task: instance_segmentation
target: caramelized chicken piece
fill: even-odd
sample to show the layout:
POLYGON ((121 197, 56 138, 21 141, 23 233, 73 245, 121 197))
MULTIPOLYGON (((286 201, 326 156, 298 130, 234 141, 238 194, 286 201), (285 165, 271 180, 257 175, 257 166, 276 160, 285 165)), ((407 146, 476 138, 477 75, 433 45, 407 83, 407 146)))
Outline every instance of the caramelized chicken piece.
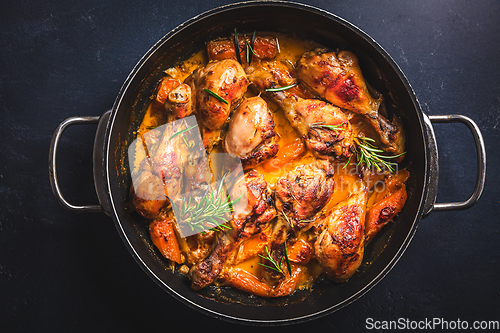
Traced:
POLYGON ((330 198, 334 189, 334 170, 329 162, 320 160, 308 165, 299 165, 277 180, 275 192, 276 200, 276 207, 279 211, 283 212, 292 223, 294 228, 298 229, 302 228, 309 223, 308 219, 312 217, 323 208, 330 198))
POLYGON ((262 163, 266 160, 275 156, 279 149, 278 138, 274 129, 275 124, 266 102, 258 96, 247 99, 241 103, 232 115, 224 142, 224 148, 226 152, 241 159, 244 169, 250 169, 262 163))
POLYGON ((187 263, 191 266, 197 263, 206 258, 212 249, 216 236, 216 231, 212 230, 208 230, 204 233, 200 233, 186 237, 187 238, 180 238, 179 241, 183 254, 185 254, 187 263))
POLYGON ((178 130, 180 130, 180 123, 171 123, 161 126, 142 135, 134 144, 144 147, 146 156, 141 162, 139 168, 132 173, 133 186, 131 189, 131 194, 132 198, 131 203, 137 213, 147 218, 156 218, 161 215, 161 209, 171 204, 168 197, 173 197, 178 194, 182 186, 182 179, 181 168, 183 161, 180 151, 179 137, 172 140, 169 138, 178 130))
POLYGON ((164 105, 165 110, 173 116, 173 117, 178 119, 186 117, 193 113, 193 109, 191 91, 191 87, 186 84, 180 84, 171 90, 164 105))
POLYGON ((304 265, 308 263, 314 255, 314 250, 312 246, 307 241, 300 237, 293 245, 289 246, 287 254, 290 262, 293 262, 304 265))
POLYGON ((258 90, 265 93, 282 108, 292 127, 295 128, 310 150, 318 157, 324 159, 331 157, 340 156, 347 157, 351 156, 352 136, 352 131, 348 120, 344 113, 340 109, 320 100, 310 99, 303 99, 292 92, 287 90, 281 91, 268 91, 267 89, 278 88, 291 74, 285 66, 281 65, 277 62, 272 62, 255 69, 249 76, 252 83, 256 86, 258 90))
POLYGON ((236 61, 232 59, 226 59, 221 61, 216 61, 208 63, 204 68, 200 68, 194 71, 191 77, 186 80, 195 96, 195 106, 198 117, 203 126, 210 130, 215 130, 221 128, 226 121, 232 108, 246 92, 249 82, 245 73, 241 65, 236 61), (219 100, 204 89, 207 89, 223 98, 227 103, 219 100))
POLYGON ((157 148, 153 153, 151 162, 152 173, 161 178, 166 189, 166 194, 171 198, 175 197, 179 192, 182 187, 182 173, 181 169, 184 162, 181 153, 181 136, 172 137, 174 134, 183 129, 181 122, 174 122, 164 125, 165 129, 157 148))
POLYGON ((131 203, 135 211, 146 218, 152 219, 160 216, 162 208, 166 206, 170 203, 165 192, 165 187, 161 178, 153 174, 149 169, 139 171, 137 175, 133 175, 134 182, 134 186, 131 190, 132 199, 131 203))
POLYGON ((230 193, 230 198, 238 198, 243 194, 242 199, 237 202, 233 207, 232 223, 236 232, 233 235, 233 239, 237 241, 251 236, 260 232, 266 224, 276 216, 276 210, 274 207, 269 187, 261 174, 254 170, 251 170, 237 180, 230 193))
POLYGON ((303 54, 297 65, 297 74, 299 79, 312 90, 328 101, 337 106, 365 116, 378 134, 387 151, 396 154, 404 153, 405 136, 399 119, 395 118, 392 123, 379 113, 382 97, 375 99, 370 94, 363 77, 356 57, 352 52, 342 51, 337 54, 333 52, 327 53, 323 50, 317 49, 303 54))
POLYGON ((232 265, 237 265, 247 260, 255 257, 261 254, 265 253, 265 247, 271 248, 282 245, 286 241, 288 227, 285 221, 281 219, 277 219, 272 223, 268 223, 262 227, 262 231, 248 238, 239 245, 234 256, 229 264, 232 265))
POLYGON ((253 170, 241 177, 235 184, 230 194, 231 199, 240 197, 242 192, 245 196, 234 205, 234 210, 230 224, 231 229, 223 232, 218 232, 211 252, 207 257, 197 264, 192 267, 189 274, 192 280, 192 288, 196 290, 201 289, 211 284, 220 273, 229 254, 243 241, 249 237, 260 232, 265 226, 269 222, 276 216, 276 211, 272 204, 272 199, 269 192, 268 186, 262 175, 253 170))
POLYGON ((366 216, 365 241, 367 243, 389 222, 401 211, 407 199, 407 195, 405 183, 409 177, 409 172, 406 170, 402 170, 395 174, 387 174, 383 183, 384 190, 372 194, 375 198, 370 198, 370 201, 374 200, 374 205, 368 209, 366 216))
POLYGON ((181 82, 177 79, 170 78, 168 77, 164 77, 159 84, 157 90, 156 94, 155 99, 159 104, 164 105, 168 98, 168 96, 173 89, 181 84, 181 82))
POLYGON ((184 261, 182 257, 180 249, 175 230, 175 221, 171 218, 161 218, 151 222, 149 226, 150 235, 153 243, 158 249, 164 257, 173 261, 180 264, 184 261))
POLYGON ((339 203, 325 220, 320 227, 321 232, 314 244, 316 258, 329 278, 335 281, 340 282, 344 281, 351 277, 359 267, 362 262, 364 251, 364 233, 367 191, 366 186, 361 182, 357 191, 346 200, 339 203))
MULTIPOLYGON (((207 44, 207 52, 209 60, 237 59, 235 48, 234 37, 230 39, 223 39, 211 41, 207 44)), ((274 59, 279 53, 279 46, 277 38, 270 36, 256 36, 254 42, 252 57, 259 59, 274 59)), ((251 39, 241 35, 240 34, 238 39, 239 45, 240 57, 246 64, 247 52, 246 43, 251 44, 251 39)))

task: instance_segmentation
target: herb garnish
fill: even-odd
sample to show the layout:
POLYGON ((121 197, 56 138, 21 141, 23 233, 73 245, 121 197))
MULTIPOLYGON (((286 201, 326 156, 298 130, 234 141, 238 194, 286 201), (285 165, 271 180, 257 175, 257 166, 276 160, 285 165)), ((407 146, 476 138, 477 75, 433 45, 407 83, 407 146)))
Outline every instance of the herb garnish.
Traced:
POLYGON ((251 55, 250 53, 250 57, 249 60, 251 60, 247 63, 249 63, 249 66, 252 59, 252 54, 256 56, 257 56, 254 51, 254 47, 256 34, 256 31, 254 30, 251 41, 250 45, 250 49, 252 53, 251 55))
POLYGON ((264 90, 267 92, 274 92, 286 90, 294 87, 298 85, 298 83, 295 83, 293 84, 281 87, 275 88, 270 88, 264 90))
POLYGON ((287 269, 290 276, 292 273, 291 265, 287 252, 286 240, 285 242, 284 245, 284 254, 285 260, 287 267, 287 269))
POLYGON ((264 259, 270 261, 273 266, 266 265, 259 262, 258 264, 260 265, 276 271, 284 275, 285 275, 281 267, 282 263, 283 263, 283 259, 285 259, 287 267, 288 272, 291 276, 292 271, 291 270, 291 266, 287 253, 286 241, 284 244, 284 250, 285 254, 284 255, 279 263, 279 264, 276 262, 272 256, 274 251, 269 251, 268 247, 267 246, 265 247, 266 255, 267 256, 257 255, 264 259))
POLYGON ((226 100, 222 97, 218 95, 218 94, 214 92, 209 89, 206 88, 203 90, 212 96, 216 98, 220 101, 226 104, 229 104, 227 100, 226 100))
POLYGON ((254 45, 256 31, 254 31, 251 41, 250 45, 245 37, 246 54, 246 58, 248 65, 250 65, 252 60, 252 56, 254 55, 257 56, 253 49, 254 45))
POLYGON ((325 124, 325 121, 321 121, 323 122, 312 123, 308 126, 311 128, 324 128, 329 129, 335 131, 338 135, 338 131, 343 131, 346 129, 342 127, 344 124, 344 122, 335 125, 331 125, 325 124))
MULTIPOLYGON (((405 154, 406 152, 396 155, 391 156, 389 155, 381 155, 379 154, 385 152, 373 144, 375 141, 374 139, 366 137, 358 137, 353 139, 357 146, 356 150, 357 164, 364 163, 369 169, 373 165, 378 171, 382 171, 382 168, 387 168, 391 173, 395 171, 395 167, 397 166, 397 163, 389 161, 389 159, 397 158, 405 154)), ((351 156, 344 167, 348 164, 352 156, 351 156)))
POLYGON ((234 39, 235 51, 237 59, 240 64, 242 64, 241 56, 240 53, 239 42, 237 30, 235 27, 234 32, 234 39))
POLYGON ((227 173, 225 173, 222 178, 216 191, 206 191, 204 195, 198 201, 192 202, 194 201, 191 197, 185 198, 180 206, 176 205, 173 199, 171 200, 172 206, 179 222, 188 224, 192 231, 199 231, 203 232, 208 229, 217 230, 231 229, 232 228, 224 224, 222 224, 229 220, 228 214, 233 211, 233 206, 243 197, 243 193, 235 200, 231 202, 229 195, 225 196, 222 187, 227 173))
POLYGON ((293 229, 294 226, 292 222, 286 214, 286 212, 285 214, 282 210, 282 213, 288 225, 293 229))
POLYGON ((190 127, 177 132, 170 137, 169 140, 170 140, 181 134, 183 134, 183 133, 192 129, 198 126, 197 124, 195 125, 190 127))

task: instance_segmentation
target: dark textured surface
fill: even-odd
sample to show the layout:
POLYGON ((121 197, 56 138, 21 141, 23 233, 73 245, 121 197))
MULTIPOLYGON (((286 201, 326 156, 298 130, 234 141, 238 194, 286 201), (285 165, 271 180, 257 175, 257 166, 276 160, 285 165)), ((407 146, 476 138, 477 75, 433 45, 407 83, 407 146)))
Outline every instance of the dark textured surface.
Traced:
MULTIPOLYGON (((20 331, 126 331, 171 330, 172 322, 189 331, 207 329, 249 329, 205 316, 183 305, 162 291, 140 268, 126 250, 110 218, 102 214, 76 214, 63 210, 53 198, 48 179, 47 159, 50 136, 59 122, 70 116, 99 115, 111 107, 122 83, 141 56, 168 31, 191 17, 229 1, 93 1, 79 2, 57 1, 40 2, 29 0, 22 2, 4 2, 0 14, 0 111, 2 128, 0 139, 0 326, 1 332, 20 331)), ((486 142, 488 165, 487 184, 482 198, 473 208, 460 212, 434 213, 421 222, 414 239, 396 267, 365 296, 342 310, 314 321, 285 328, 291 332, 313 328, 325 331, 365 330, 365 320, 395 320, 401 318, 418 321, 435 318, 451 321, 500 320, 500 268, 499 185, 500 84, 499 3, 495 1, 468 2, 456 1, 371 2, 304 1, 343 17, 361 28, 383 46, 407 75, 425 112, 429 114, 459 113, 471 117, 481 128, 486 142)), ((438 202, 463 200, 471 193, 475 179, 475 153, 472 137, 464 125, 437 124, 435 128, 439 148, 441 173, 438 202)), ((72 203, 85 204, 96 203, 91 173, 94 126, 69 128, 61 142, 59 172, 63 192, 72 203)))

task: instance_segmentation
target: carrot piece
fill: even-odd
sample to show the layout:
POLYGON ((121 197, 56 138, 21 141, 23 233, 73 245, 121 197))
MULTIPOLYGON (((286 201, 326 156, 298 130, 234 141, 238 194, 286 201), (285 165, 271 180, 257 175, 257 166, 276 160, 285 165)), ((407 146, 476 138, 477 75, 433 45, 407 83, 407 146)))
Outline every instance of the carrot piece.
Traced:
POLYGON ((402 183, 401 188, 376 204, 367 212, 365 222, 365 242, 369 242, 379 231, 401 211, 406 201, 407 197, 406 186, 402 183))
POLYGON ((305 152, 304 143, 299 139, 297 139, 280 148, 276 156, 273 158, 265 162, 263 165, 264 170, 269 173, 275 171, 277 171, 283 166, 287 163, 295 159, 305 152))
POLYGON ((156 101, 160 103, 160 104, 164 104, 167 100, 169 93, 176 87, 181 84, 180 80, 166 77, 164 78, 163 78, 158 87, 156 97, 156 101))
POLYGON ((301 264, 307 264, 311 258, 313 254, 313 249, 311 245, 304 240, 305 239, 300 238, 300 239, 293 244, 293 245, 288 248, 287 254, 290 261, 301 264))
MULTIPOLYGON (((207 45, 207 49, 208 59, 211 60, 237 59, 235 50, 234 39, 221 39, 223 40, 210 41, 207 45)), ((255 38, 253 50, 254 52, 253 57, 260 59, 274 59, 279 53, 279 48, 277 40, 275 37, 267 36, 259 36, 255 38)), ((239 42, 240 56, 242 61, 246 62, 246 52, 247 48, 245 42, 245 37, 239 34, 238 44, 239 42)), ((249 46, 251 42, 251 38, 246 38, 246 42, 249 46)))
POLYGON ((179 264, 183 262, 180 249, 179 243, 174 230, 173 219, 169 218, 161 218, 163 219, 156 220, 150 223, 149 229, 152 242, 158 249, 164 257, 175 262, 179 264))
POLYGON ((230 267, 227 271, 226 276, 227 280, 226 283, 231 286, 252 294, 263 297, 271 297, 273 290, 270 286, 263 282, 259 280, 252 274, 240 268, 234 267, 230 267))

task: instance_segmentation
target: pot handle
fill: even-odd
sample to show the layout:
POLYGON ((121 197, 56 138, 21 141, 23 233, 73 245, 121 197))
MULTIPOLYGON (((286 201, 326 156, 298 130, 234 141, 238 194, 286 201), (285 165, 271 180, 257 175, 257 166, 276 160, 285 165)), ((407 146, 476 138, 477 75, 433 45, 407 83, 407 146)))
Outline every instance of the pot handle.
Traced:
MULTIPOLYGON (((88 124, 99 124, 96 135, 96 145, 98 138, 102 136, 100 132, 105 128, 104 124, 109 118, 109 111, 101 116, 80 116, 67 118, 61 122, 55 130, 52 136, 49 151, 49 177, 53 193, 57 201, 66 209, 75 212, 103 212, 102 201, 101 195, 98 193, 98 198, 101 204, 97 205, 86 205, 80 206, 69 203, 63 196, 58 182, 56 162, 58 145, 64 131, 69 127, 73 125, 88 124)), ((94 182, 96 182, 96 170, 95 159, 94 162, 94 182)), ((94 144, 94 156, 95 154, 96 148, 94 144)))
MULTIPOLYGON (((451 114, 453 115, 429 115, 428 117, 431 123, 449 123, 458 122, 466 125, 473 135, 476 147, 477 157, 477 167, 476 184, 472 194, 466 201, 461 202, 439 203, 434 203, 427 212, 426 214, 436 211, 440 211, 461 210, 469 208, 477 202, 482 194, 485 185, 486 171, 486 159, 485 144, 480 130, 476 123, 468 117, 461 115, 451 114)), ((430 172, 436 174, 436 179, 438 174, 437 155, 437 148, 435 154, 435 168, 430 172)), ((434 200, 437 193, 437 186, 435 186, 434 193, 434 200)))

